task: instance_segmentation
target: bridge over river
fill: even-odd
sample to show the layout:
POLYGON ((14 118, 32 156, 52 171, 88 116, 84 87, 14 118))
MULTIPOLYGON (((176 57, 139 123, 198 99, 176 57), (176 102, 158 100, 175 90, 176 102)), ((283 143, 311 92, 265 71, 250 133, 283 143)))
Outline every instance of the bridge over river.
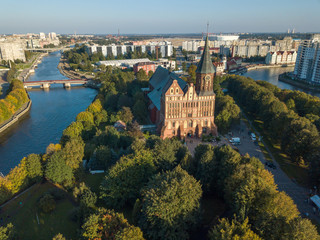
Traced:
POLYGON ((73 85, 84 85, 88 83, 88 80, 86 79, 66 79, 64 80, 52 80, 34 81, 29 81, 23 82, 25 88, 39 87, 45 89, 49 89, 51 84, 64 84, 62 85, 66 88, 70 88, 73 85))

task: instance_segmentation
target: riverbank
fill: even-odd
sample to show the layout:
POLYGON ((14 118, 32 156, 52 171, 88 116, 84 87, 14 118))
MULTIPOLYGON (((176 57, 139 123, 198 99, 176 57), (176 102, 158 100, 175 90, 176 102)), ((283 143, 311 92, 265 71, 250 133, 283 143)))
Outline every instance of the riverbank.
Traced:
POLYGON ((58 65, 58 68, 61 74, 71 79, 74 79, 85 78, 89 80, 92 80, 94 76, 86 74, 87 73, 78 72, 71 70, 69 64, 62 56, 58 65))
POLYGON ((18 75, 17 79, 18 79, 24 82, 24 81, 28 81, 27 80, 30 76, 32 74, 35 72, 35 68, 39 65, 38 64, 42 62, 42 58, 47 55, 49 54, 47 53, 42 53, 35 58, 37 59, 33 59, 30 67, 22 70, 18 75))
POLYGON ((260 69, 271 68, 281 68, 288 67, 292 67, 296 66, 294 64, 284 65, 262 65, 258 64, 260 65, 250 66, 252 65, 246 66, 247 70, 248 71, 260 69))
POLYGON ((279 81, 287 83, 296 87, 298 87, 305 90, 311 91, 320 92, 320 86, 315 85, 311 85, 310 83, 303 81, 295 80, 291 78, 285 73, 281 74, 280 74, 278 78, 279 81))
POLYGON ((0 134, 1 134, 17 122, 29 112, 32 104, 32 100, 30 98, 28 94, 29 101, 26 103, 19 109, 14 113, 12 117, 1 124, 0 125, 0 134))

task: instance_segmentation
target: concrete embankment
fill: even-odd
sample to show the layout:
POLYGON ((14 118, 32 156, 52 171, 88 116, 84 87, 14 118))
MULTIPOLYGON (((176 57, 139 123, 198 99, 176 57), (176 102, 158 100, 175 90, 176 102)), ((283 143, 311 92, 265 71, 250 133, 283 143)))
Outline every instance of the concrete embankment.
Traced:
POLYGON ((0 124, 0 134, 6 130, 10 127, 20 119, 27 113, 29 112, 31 107, 32 103, 31 99, 29 97, 29 101, 22 106, 18 111, 16 111, 12 117, 4 122, 5 123, 0 124))
POLYGON ((274 68, 289 67, 294 67, 294 64, 289 64, 291 65, 284 65, 286 66, 280 65, 259 65, 247 67, 247 71, 259 69, 270 68, 274 68))
POLYGON ((309 90, 317 92, 320 92, 320 86, 312 85, 307 82, 299 81, 300 80, 295 80, 290 78, 284 74, 280 74, 278 78, 278 80, 289 84, 293 86, 298 87, 305 90, 309 90))
POLYGON ((46 53, 41 53, 33 62, 31 66, 29 68, 25 69, 21 72, 17 78, 22 81, 26 81, 30 75, 34 73, 35 71, 35 69, 39 63, 41 63, 42 58, 47 55, 49 54, 46 53))

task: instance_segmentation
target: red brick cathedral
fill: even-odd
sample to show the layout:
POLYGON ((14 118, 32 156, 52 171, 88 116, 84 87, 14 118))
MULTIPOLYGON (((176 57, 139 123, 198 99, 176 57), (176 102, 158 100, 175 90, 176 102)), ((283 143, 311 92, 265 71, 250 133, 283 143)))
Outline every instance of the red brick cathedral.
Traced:
POLYGON ((215 96, 213 89, 213 82, 215 74, 215 68, 211 61, 209 49, 208 37, 207 37, 203 54, 196 70, 196 84, 188 84, 173 72, 170 72, 166 69, 159 67, 149 81, 150 92, 147 94, 150 100, 150 104, 149 108, 152 121, 157 124, 157 128, 162 138, 168 138, 176 136, 180 137, 193 136, 201 137, 202 135, 211 133, 217 135, 217 128, 214 122, 215 96))

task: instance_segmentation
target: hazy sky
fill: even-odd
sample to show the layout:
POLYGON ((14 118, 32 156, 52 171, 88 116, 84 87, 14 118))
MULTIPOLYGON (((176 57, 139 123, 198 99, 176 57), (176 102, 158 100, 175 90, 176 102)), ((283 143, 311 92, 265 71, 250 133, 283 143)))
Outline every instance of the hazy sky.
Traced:
POLYGON ((118 27, 123 34, 137 33, 141 34, 158 33, 199 33, 206 30, 206 22, 210 23, 210 32, 285 32, 289 28, 301 32, 320 32, 320 0, 218 0, 162 0, 158 1, 146 0, 68 0, 0 0, 1 11, 0 16, 0 33, 56 32, 61 33, 92 33, 96 34, 117 33, 118 27))

